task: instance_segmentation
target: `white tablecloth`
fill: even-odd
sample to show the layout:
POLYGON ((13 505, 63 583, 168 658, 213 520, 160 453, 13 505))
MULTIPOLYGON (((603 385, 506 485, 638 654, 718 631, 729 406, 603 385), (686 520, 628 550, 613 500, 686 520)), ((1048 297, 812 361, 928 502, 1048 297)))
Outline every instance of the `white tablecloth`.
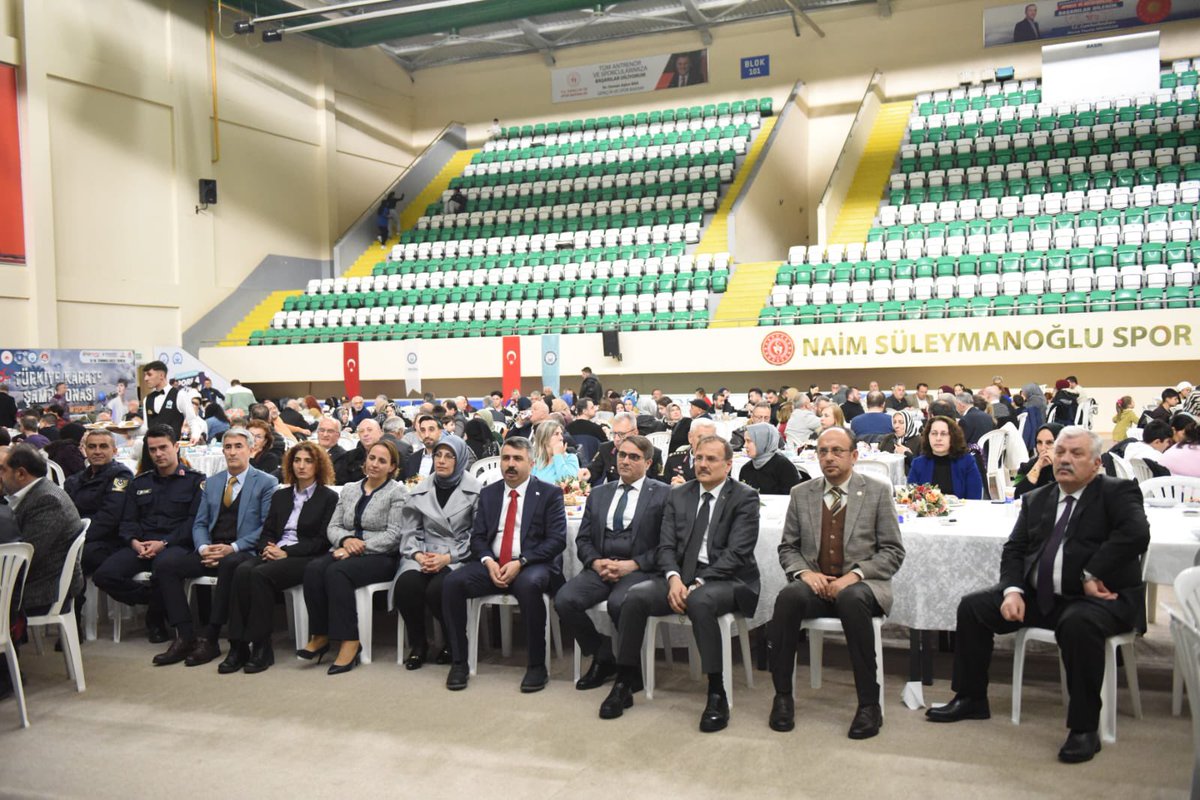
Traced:
MULTIPOLYGON (((888 621, 912 628, 934 630, 953 630, 956 626, 956 609, 961 596, 997 584, 1001 550, 1017 518, 1019 504, 996 504, 986 501, 969 501, 952 512, 949 523, 936 519, 919 519, 907 514, 900 530, 906 551, 904 564, 893 579, 894 605, 888 621)), ((1147 509, 1152 539, 1148 557, 1147 581, 1171 584, 1178 573, 1196 562, 1200 551, 1200 517, 1184 517, 1183 509, 1147 509)), ((772 617, 775 598, 786 582, 777 556, 788 499, 782 496, 762 497, 760 534, 755 551, 760 573, 761 591, 757 609, 750 626, 762 625, 772 617)), ((582 570, 573 544, 579 527, 580 513, 568 513, 568 543, 563 568, 568 579, 582 570)))

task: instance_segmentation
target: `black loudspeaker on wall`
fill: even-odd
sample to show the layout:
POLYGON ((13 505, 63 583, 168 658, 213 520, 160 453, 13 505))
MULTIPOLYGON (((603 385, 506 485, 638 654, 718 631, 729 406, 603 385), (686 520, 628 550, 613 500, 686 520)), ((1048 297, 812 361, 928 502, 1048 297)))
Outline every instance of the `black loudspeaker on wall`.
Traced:
POLYGON ((217 203, 217 183, 215 179, 199 179, 199 202, 203 205, 213 205, 217 203))
POLYGON ((619 332, 616 330, 602 330, 603 348, 603 353, 605 357, 611 357, 621 361, 621 355, 619 341, 619 332))

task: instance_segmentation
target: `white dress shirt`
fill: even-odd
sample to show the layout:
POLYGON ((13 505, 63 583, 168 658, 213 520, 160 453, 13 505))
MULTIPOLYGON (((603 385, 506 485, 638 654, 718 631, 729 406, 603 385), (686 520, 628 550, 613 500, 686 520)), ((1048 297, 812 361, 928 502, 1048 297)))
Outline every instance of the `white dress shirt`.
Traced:
MULTIPOLYGON (((515 561, 521 554, 521 524, 523 516, 523 503, 529 484, 528 477, 523 483, 513 489, 504 483, 503 498, 496 531, 492 541, 492 551, 498 556, 501 550, 503 540, 505 521, 507 517, 509 505, 512 500, 509 495, 513 491, 517 491, 517 499, 516 522, 514 532, 511 557, 515 561)), ((483 561, 491 559, 485 556, 483 561)))
POLYGON ((14 493, 7 496, 9 506, 15 511, 21 502, 33 487, 46 478, 37 478, 26 486, 14 493))
POLYGON ((418 469, 418 474, 427 477, 433 473, 433 454, 422 448, 421 453, 421 460, 418 469))
POLYGON ((606 529, 612 531, 619 531, 623 530, 631 525, 635 509, 640 496, 640 492, 646 479, 642 478, 633 482, 627 492, 621 488, 627 484, 619 482, 606 516, 606 529), (622 520, 618 521, 614 519, 617 507, 623 493, 628 494, 622 520))

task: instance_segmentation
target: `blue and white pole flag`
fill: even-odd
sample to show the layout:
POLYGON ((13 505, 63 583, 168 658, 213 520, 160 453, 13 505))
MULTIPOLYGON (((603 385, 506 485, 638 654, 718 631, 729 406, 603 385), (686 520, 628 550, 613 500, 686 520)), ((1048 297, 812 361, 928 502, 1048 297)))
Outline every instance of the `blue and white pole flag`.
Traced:
POLYGON ((541 335, 542 357, 542 373, 543 385, 551 387, 557 397, 560 392, 560 335, 555 333, 541 335))
POLYGON ((422 394, 422 384, 420 362, 420 349, 419 340, 407 340, 404 344, 404 364, 405 388, 406 394, 422 394))

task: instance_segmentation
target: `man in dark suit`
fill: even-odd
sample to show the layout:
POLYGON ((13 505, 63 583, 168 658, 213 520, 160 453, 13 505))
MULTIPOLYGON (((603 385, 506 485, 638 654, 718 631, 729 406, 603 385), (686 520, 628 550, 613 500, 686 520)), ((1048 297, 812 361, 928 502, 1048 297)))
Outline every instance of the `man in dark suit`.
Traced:
POLYGON ((1025 17, 1015 25, 1013 33, 1013 42, 1017 43, 1037 40, 1041 38, 1039 25, 1036 21, 1037 13, 1037 4, 1029 3, 1025 8, 1025 17))
POLYGON ((8 384, 0 384, 0 427, 11 429, 17 428, 17 405, 15 400, 9 392, 9 388, 8 384))
POLYGON ((250 466, 251 438, 247 428, 235 425, 223 435, 222 448, 227 467, 206 482, 193 524, 190 546, 170 545, 156 560, 154 575, 169 625, 176 629, 176 638, 168 650, 152 659, 156 667, 185 661, 188 667, 207 663, 220 654, 219 641, 220 630, 228 619, 230 595, 234 571, 241 562, 255 557, 259 538, 278 482, 274 477, 250 466), (203 576, 216 576, 208 624, 200 636, 196 636, 184 586, 186 580, 203 576))
POLYGON ((723 681, 722 646, 718 617, 736 611, 748 617, 753 616, 759 596, 759 574, 754 555, 759 523, 759 499, 757 491, 729 478, 733 453, 726 440, 712 435, 699 441, 695 453, 696 479, 671 490, 664 509, 657 564, 662 575, 636 585, 626 596, 618 629, 617 679, 600 709, 601 719, 617 718, 633 704, 633 693, 641 688, 638 682, 642 643, 649 615, 687 614, 709 684, 707 702, 699 724, 702 732, 719 731, 728 725, 729 707, 723 681))
MULTIPOLYGON (((25 578, 21 606, 27 614, 43 613, 57 599, 60 580, 68 550, 80 531, 82 522, 71 500, 60 488, 47 478, 47 462, 27 443, 0 449, 0 483, 12 509, 20 540, 34 546, 34 554, 25 578)), ((76 562, 69 592, 73 596, 82 591, 83 581, 80 569, 76 562)))
POLYGON ((693 72, 692 56, 690 53, 681 53, 674 56, 674 72, 666 88, 680 88, 699 83, 705 83, 704 79, 693 72))
POLYGON ((505 441, 500 453, 502 480, 482 489, 471 535, 470 560, 443 581, 443 611, 453 660, 446 682, 448 690, 465 690, 469 679, 467 656, 467 599, 494 594, 511 594, 516 597, 527 628, 528 666, 520 688, 523 693, 539 692, 549 682, 545 661, 547 643, 545 635, 546 613, 543 594, 553 595, 563 581, 561 556, 566 544, 566 516, 561 489, 532 477, 532 446, 528 439, 520 437, 505 441))
POLYGON ((599 634, 586 611, 599 603, 607 600, 607 611, 615 630, 619 625, 621 605, 632 586, 654 577, 663 506, 669 491, 665 484, 647 478, 647 471, 656 449, 647 438, 631 434, 617 446, 619 481, 602 484, 589 495, 575 544, 583 571, 568 582, 555 596, 557 611, 565 627, 572 632, 583 654, 594 658, 592 664, 575 686, 581 690, 597 688, 616 674, 615 653, 610 638, 599 634))
POLYGON ((977 444, 982 436, 995 429, 995 420, 986 412, 987 402, 981 395, 973 395, 965 392, 956 396, 956 407, 960 415, 959 424, 963 431, 967 444, 977 444))
MULTIPOLYGON (((633 413, 623 412, 614 417, 612 424, 612 442, 602 442, 594 458, 588 466, 580 470, 580 477, 595 486, 606 481, 615 481, 619 479, 616 454, 618 445, 627 437, 637 433, 637 418, 633 413)), ((659 481, 664 480, 662 460, 656 448, 648 470, 649 477, 659 481)))
POLYGON ((881 482, 865 479, 852 471, 858 456, 854 435, 838 425, 823 432, 817 441, 817 457, 825 480, 801 484, 792 489, 779 552, 780 563, 789 581, 777 597, 770 628, 773 677, 776 693, 768 724, 776 731, 790 731, 794 726, 793 676, 799 628, 803 620, 818 617, 835 617, 841 620, 847 642, 859 702, 848 736, 855 740, 877 735, 882 722, 872 617, 889 612, 892 600, 891 578, 903 562, 904 552, 890 488, 881 482))
POLYGON ((581 371, 582 382, 578 394, 578 398, 590 398, 595 404, 599 405, 603 398, 603 391, 601 383, 589 367, 584 367, 581 371))
POLYGON ((1067 426, 1056 439, 1053 460, 1056 485, 1047 485, 1024 496, 1017 523, 1003 549, 999 585, 965 597, 959 602, 953 685, 955 696, 948 705, 926 711, 930 720, 940 722, 990 718, 987 696, 988 674, 994 635, 1034 626, 1054 629, 1067 679, 1069 736, 1059 752, 1059 759, 1070 764, 1089 760, 1101 749, 1098 733, 1106 637, 1144 627, 1145 590, 1140 562, 1151 540, 1141 494, 1135 482, 1106 477, 1100 469, 1101 439, 1080 426, 1067 426))
POLYGON ((382 429, 374 419, 368 418, 358 423, 356 430, 359 440, 358 445, 334 460, 335 474, 335 481, 338 486, 358 482, 364 479, 363 467, 366 457, 367 451, 382 438, 382 429))
POLYGON ((335 473, 337 461, 347 452, 340 444, 341 427, 337 421, 330 417, 323 417, 318 423, 315 431, 317 440, 320 445, 326 452, 335 466, 335 473))
POLYGON ((410 454, 405 462, 402 471, 402 480, 407 480, 418 475, 427 477, 432 474, 433 466, 433 450, 442 437, 443 431, 436 418, 430 414, 419 414, 414 423, 414 428, 424 448, 410 454))

